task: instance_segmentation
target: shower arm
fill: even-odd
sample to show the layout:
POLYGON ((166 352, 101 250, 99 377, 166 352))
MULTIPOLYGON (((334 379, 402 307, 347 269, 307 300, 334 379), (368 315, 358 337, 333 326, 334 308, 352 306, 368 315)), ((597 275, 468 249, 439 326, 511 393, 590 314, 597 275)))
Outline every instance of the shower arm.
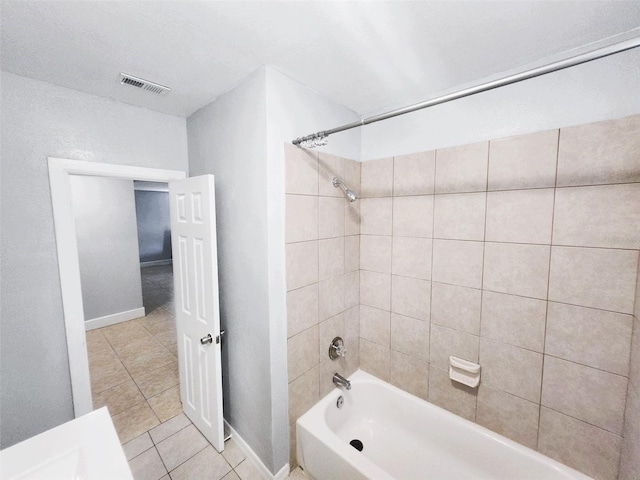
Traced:
POLYGON ((444 95, 412 105, 350 123, 331 129, 314 133, 303 137, 297 138, 291 142, 295 145, 312 147, 326 143, 326 139, 329 135, 391 118, 455 100, 519 82, 568 68, 629 50, 640 46, 640 36, 631 39, 587 52, 542 66, 496 80, 491 81, 452 93, 444 95))

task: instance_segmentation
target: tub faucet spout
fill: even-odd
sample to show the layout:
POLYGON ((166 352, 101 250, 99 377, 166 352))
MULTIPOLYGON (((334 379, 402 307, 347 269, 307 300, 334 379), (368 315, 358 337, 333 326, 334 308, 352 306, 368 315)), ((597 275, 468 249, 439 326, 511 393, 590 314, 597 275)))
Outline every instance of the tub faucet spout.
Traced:
POLYGON ((333 377, 333 383, 337 386, 341 386, 349 390, 351 389, 351 384, 349 380, 348 380, 338 373, 335 373, 333 377))

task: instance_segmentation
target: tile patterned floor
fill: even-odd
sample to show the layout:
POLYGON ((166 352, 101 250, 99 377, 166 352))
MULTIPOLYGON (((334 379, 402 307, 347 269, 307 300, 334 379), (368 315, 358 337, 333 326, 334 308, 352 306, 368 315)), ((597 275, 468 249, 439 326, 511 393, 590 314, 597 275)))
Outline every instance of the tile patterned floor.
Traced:
MULTIPOLYGON (((232 438, 226 441, 223 454, 218 453, 183 413, 180 401, 175 322, 173 310, 173 293, 171 265, 142 268, 142 285, 146 317, 87 332, 87 340, 94 408, 108 407, 135 480, 260 480, 261 476, 252 463, 247 460, 232 438)), ((308 478, 298 467, 288 478, 299 480, 308 478)))

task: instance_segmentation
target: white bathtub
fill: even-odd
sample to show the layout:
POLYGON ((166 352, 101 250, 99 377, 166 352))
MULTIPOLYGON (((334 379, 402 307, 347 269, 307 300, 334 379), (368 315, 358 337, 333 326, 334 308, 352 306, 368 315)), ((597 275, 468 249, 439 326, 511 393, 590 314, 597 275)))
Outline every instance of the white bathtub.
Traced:
POLYGON ((395 479, 402 480, 418 479, 451 480, 475 479, 528 480, 585 480, 590 478, 554 460, 405 392, 362 371, 358 371, 350 377, 352 390, 335 389, 297 420, 297 460, 308 475, 317 480, 395 479), (355 438, 363 443, 362 453, 349 444, 355 438), (344 396, 344 405, 339 409, 336 405, 339 396, 344 396))

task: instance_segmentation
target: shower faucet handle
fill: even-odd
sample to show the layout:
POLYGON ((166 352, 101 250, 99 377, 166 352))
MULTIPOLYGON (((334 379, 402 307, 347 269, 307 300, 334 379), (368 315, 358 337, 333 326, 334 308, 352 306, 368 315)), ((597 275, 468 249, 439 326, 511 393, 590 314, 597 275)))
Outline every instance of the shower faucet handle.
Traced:
POLYGON ((328 354, 330 359, 335 360, 340 357, 344 357, 347 352, 342 338, 338 336, 333 339, 329 347, 328 354))

